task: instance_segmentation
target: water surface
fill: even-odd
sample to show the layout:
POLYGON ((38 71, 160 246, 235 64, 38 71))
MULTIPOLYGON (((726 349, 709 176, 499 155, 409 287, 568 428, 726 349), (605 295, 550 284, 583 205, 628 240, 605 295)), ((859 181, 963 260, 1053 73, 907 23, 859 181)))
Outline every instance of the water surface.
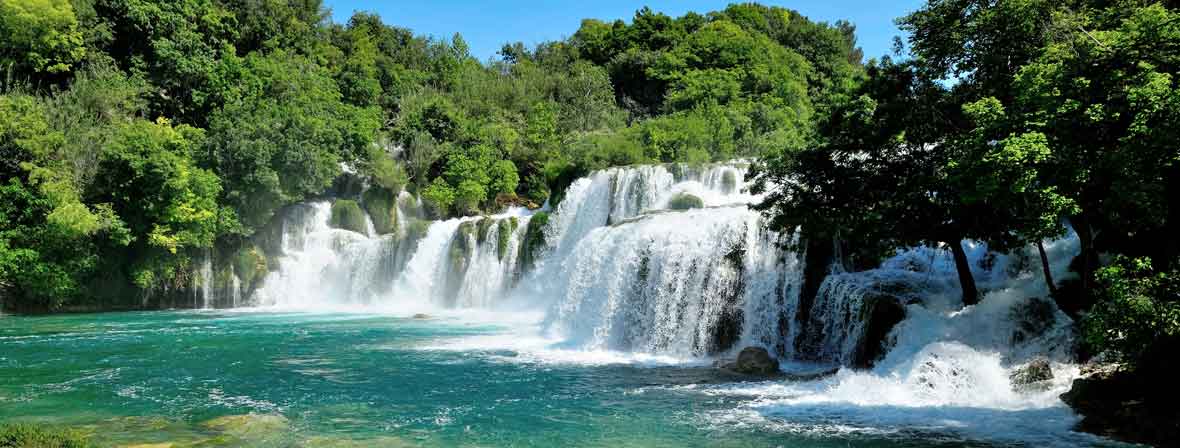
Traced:
POLYGON ((575 352, 518 350, 471 342, 515 339, 509 327, 456 317, 424 319, 370 315, 187 311, 0 318, 0 422, 25 421, 80 427, 103 447, 166 442, 181 446, 724 446, 842 447, 849 446, 986 446, 1091 444, 1099 440, 1066 430, 1076 417, 1061 407, 1004 410, 981 408, 878 406, 812 399, 837 388, 835 380, 797 384, 788 381, 736 384, 698 362, 575 352))

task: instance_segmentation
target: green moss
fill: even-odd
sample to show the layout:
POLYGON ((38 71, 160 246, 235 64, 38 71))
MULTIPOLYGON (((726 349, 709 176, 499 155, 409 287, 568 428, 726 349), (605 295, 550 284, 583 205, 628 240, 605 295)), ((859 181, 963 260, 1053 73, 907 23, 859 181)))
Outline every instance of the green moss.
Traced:
POLYGON ((697 196, 686 193, 679 193, 669 200, 668 208, 671 210, 685 210, 697 208, 703 208, 704 206, 703 200, 697 196))
POLYGON ((498 259, 502 260, 507 253, 509 241, 510 241, 511 235, 517 228, 519 224, 517 217, 511 217, 509 218, 500 220, 497 224, 498 228, 497 239, 497 253, 498 259))
POLYGON ((489 231, 491 227, 496 222, 490 218, 485 217, 478 220, 476 225, 477 227, 477 240, 479 244, 481 244, 486 241, 489 231))
POLYGON ((464 272, 467 264, 467 256, 471 247, 470 243, 471 239, 477 232, 475 221, 467 221, 460 224, 457 230, 451 245, 449 255, 452 268, 452 272, 464 272))
POLYGON ((355 200, 337 200, 332 204, 330 224, 332 227, 352 231, 363 234, 366 233, 366 217, 364 212, 355 200))
POLYGON ((406 221, 406 233, 403 237, 407 240, 418 240, 424 237, 427 233, 430 227, 431 221, 411 218, 406 221))
POLYGON ((361 204, 368 213, 373 222, 374 228, 377 234, 387 234, 394 233, 398 227, 398 214, 397 199, 394 193, 389 190, 378 187, 366 190, 362 196, 362 200, 361 204))
POLYGON ((260 281, 265 277, 268 271, 268 263, 267 259, 257 247, 243 247, 235 254, 233 259, 234 273, 236 273, 241 283, 247 291, 251 290, 255 287, 255 282, 260 281))
POLYGON ((730 193, 736 191, 737 183, 736 174, 732 171, 727 170, 723 173, 721 182, 722 186, 723 192, 730 193))
POLYGON ((0 448, 84 448, 92 446, 86 442, 85 437, 76 431, 23 424, 0 425, 0 448))
POLYGON ((545 212, 538 212, 531 217, 527 226, 525 236, 521 244, 521 251, 520 260, 523 270, 529 270, 533 267, 538 256, 540 255, 539 251, 547 245, 544 230, 548 223, 550 215, 545 212))

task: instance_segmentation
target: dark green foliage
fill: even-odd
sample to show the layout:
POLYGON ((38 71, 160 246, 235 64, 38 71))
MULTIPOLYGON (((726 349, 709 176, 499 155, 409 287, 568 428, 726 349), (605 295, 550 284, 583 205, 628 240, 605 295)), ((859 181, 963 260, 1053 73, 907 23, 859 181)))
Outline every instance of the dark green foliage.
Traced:
POLYGON ((0 426, 0 448, 86 448, 91 446, 81 434, 70 430, 64 430, 26 424, 6 424, 0 426))
POLYGON ((679 193, 669 199, 668 208, 671 210, 686 210, 698 208, 703 208, 704 204, 702 199, 694 195, 686 193, 679 193))
POLYGON ((1173 270, 1168 271, 1153 269, 1152 262, 1145 258, 1135 259, 1121 258, 1096 272, 1099 289, 1099 301, 1083 320, 1084 339, 1095 352, 1106 350, 1123 360, 1136 364, 1160 361, 1145 359, 1147 355, 1157 351, 1156 347, 1176 343, 1180 338, 1180 272, 1173 270))
POLYGON ((351 200, 339 199, 332 204, 331 211, 330 225, 335 228, 353 231, 358 233, 365 234, 367 230, 366 215, 356 201, 351 200))

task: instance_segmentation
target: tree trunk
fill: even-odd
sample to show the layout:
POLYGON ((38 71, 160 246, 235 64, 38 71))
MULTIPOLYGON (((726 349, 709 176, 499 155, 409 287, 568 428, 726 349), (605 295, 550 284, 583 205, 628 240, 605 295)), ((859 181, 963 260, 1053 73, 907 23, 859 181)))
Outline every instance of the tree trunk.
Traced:
POLYGON ((973 305, 979 303, 978 293, 965 251, 962 246, 961 240, 958 240, 948 243, 952 252, 962 291, 962 298, 964 305, 973 305))
POLYGON ((1039 253, 1043 271, 1044 278, 1049 292, 1052 297, 1056 298, 1057 294, 1055 283, 1053 279, 1047 254, 1042 241, 1038 240, 1036 244, 1039 253))

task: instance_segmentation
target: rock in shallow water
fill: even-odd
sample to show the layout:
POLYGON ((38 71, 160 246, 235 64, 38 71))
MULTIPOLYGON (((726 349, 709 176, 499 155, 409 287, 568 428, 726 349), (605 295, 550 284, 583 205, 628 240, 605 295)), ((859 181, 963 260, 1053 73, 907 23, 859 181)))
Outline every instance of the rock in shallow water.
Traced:
POLYGON ((728 366, 730 370, 740 373, 751 375, 771 375, 779 373, 779 363, 775 358, 771 357, 769 353, 765 348, 759 347, 745 347, 739 354, 735 363, 728 366))

